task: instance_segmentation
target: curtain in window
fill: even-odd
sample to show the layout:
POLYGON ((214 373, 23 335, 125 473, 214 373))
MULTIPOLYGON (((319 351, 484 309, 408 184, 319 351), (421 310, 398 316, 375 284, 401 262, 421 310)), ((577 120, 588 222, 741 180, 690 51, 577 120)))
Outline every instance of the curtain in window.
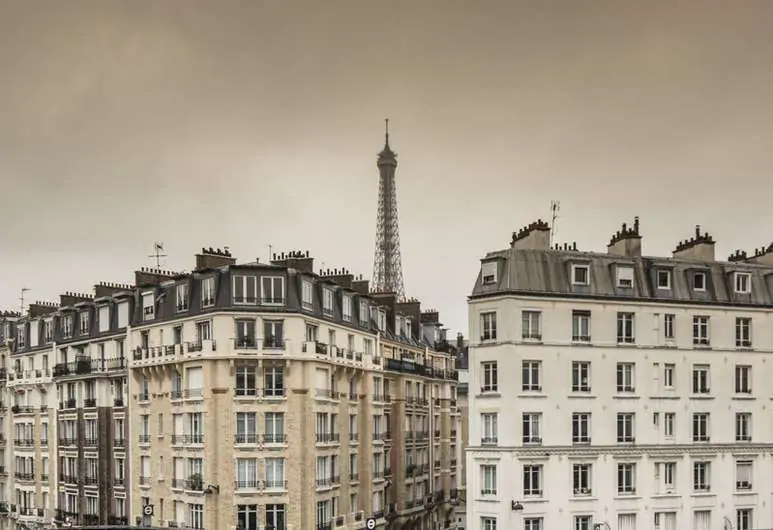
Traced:
POLYGON ((636 530, 636 514, 618 514, 618 530, 636 530))
POLYGON ((694 519, 693 530, 711 530, 711 511, 695 511, 694 514, 694 519))
POLYGON ((676 530, 676 513, 672 512, 662 513, 662 526, 663 530, 676 530))

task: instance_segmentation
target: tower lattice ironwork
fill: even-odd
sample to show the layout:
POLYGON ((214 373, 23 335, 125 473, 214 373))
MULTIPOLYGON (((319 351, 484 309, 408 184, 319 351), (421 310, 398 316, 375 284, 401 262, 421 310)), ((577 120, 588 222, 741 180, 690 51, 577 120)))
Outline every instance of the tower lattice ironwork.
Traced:
POLYGON ((379 185, 376 238, 372 287, 375 292, 394 293, 400 301, 405 299, 405 293, 401 259, 398 212, 395 175, 397 166, 396 153, 391 150, 389 143, 388 119, 385 119, 385 146, 378 155, 379 185))

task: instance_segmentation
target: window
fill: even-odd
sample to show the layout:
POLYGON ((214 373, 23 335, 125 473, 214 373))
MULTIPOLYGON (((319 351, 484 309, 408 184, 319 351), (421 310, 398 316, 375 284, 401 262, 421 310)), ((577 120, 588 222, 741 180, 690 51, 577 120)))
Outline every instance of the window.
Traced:
POLYGON ((572 340, 575 342, 581 342, 586 343, 590 342, 591 338, 590 323, 591 325, 591 312, 582 310, 574 310, 572 317, 572 340))
POLYGON ((189 307, 189 291, 187 282, 181 284, 177 284, 175 288, 176 298, 176 310, 179 312, 187 311, 189 307))
POLYGON ((735 292, 738 294, 749 294, 751 291, 751 276, 749 273, 735 272, 734 277, 735 292))
POLYGON ((675 322, 676 314, 664 314, 664 339, 667 341, 673 341, 675 338, 675 322))
POLYGON ((636 493, 636 463, 618 463, 617 468, 617 491, 619 495, 631 495, 636 493))
POLYGON ((632 288, 634 283, 634 271, 633 267, 628 266, 624 266, 618 265, 616 268, 616 272, 617 288, 632 288))
POLYGON ((312 310, 313 308, 313 285, 311 281, 304 279, 302 282, 302 305, 303 309, 312 310))
POLYGON ((735 365, 735 394, 752 394, 751 377, 751 366, 747 365, 735 365))
POLYGON ((237 366, 235 377, 235 396, 255 396, 257 393, 256 378, 256 368, 253 366, 237 366))
POLYGON ((617 443, 630 443, 635 441, 635 413, 617 413, 617 443))
POLYGON ((693 462, 693 489, 697 492, 710 492, 710 462, 693 462))
POLYGON ((590 443, 591 440, 590 431, 591 413, 572 413, 572 439, 573 443, 590 443))
POLYGON ((707 346, 710 344, 709 335, 709 316, 693 316, 693 345, 707 346))
POLYGON ((592 464, 588 463, 577 463, 572 465, 573 473, 573 492, 575 496, 584 495, 588 495, 592 494, 591 477, 592 464))
POLYGON ((586 361, 573 361, 572 366, 572 392, 590 392, 591 388, 590 377, 591 363, 586 361))
POLYGON ((735 438, 737 442, 748 442, 752 440, 752 417, 751 413, 745 412, 739 412, 735 414, 735 438))
POLYGON ((264 320, 264 348, 275 348, 280 349, 284 347, 284 322, 281 320, 264 320))
POLYGON ((497 470, 495 465, 480 465, 481 473, 481 482, 482 484, 481 495, 497 495, 497 470))
POLYGON ((235 321, 236 335, 235 344, 237 348, 257 348, 256 325, 256 320, 240 319, 235 321))
POLYGON ((487 285, 494 284, 497 282, 497 262, 488 262, 482 264, 482 268, 481 272, 483 285, 487 285))
POLYGON ((654 530, 676 530, 676 512, 654 512, 654 530))
POLYGON ((284 368, 280 366, 272 366, 265 369, 264 378, 264 395, 267 397, 282 397, 285 395, 284 380, 284 368))
POLYGON ((258 515, 258 505, 254 504, 250 505, 237 505, 237 527, 244 530, 257 529, 259 520, 258 515))
POLYGON ((332 289, 328 288, 323 288, 323 312, 327 315, 332 315, 334 311, 334 293, 332 289))
POLYGON ((212 307, 215 303, 215 277, 208 277, 201 280, 201 304, 202 308, 212 307))
POLYGON ((752 344, 751 332, 752 322, 751 318, 741 317, 736 318, 735 335, 736 347, 743 348, 750 348, 752 344))
POLYGON ((284 277, 262 277, 262 303, 265 305, 283 305, 285 301, 284 284, 284 277))
POLYGON ((189 510, 187 523, 190 528, 195 529, 204 529, 204 510, 202 504, 189 504, 188 506, 189 510))
POLYGON ((697 510, 693 512, 693 530, 711 530, 712 528, 711 522, 712 516, 711 510, 697 510))
MULTIPOLYGON (((88 311, 89 310, 78 312, 80 327, 79 325, 81 335, 88 335, 90 332, 90 315, 88 311)), ((149 300, 149 304, 151 308, 150 314, 150 318, 144 318, 145 320, 152 319, 153 311, 153 293, 147 293, 143 295, 143 308, 146 306, 146 301, 149 300)), ((146 315, 147 312, 143 309, 143 315, 146 315)))
POLYGON ((485 362, 481 363, 482 371, 481 392, 498 392, 498 377, 497 362, 485 362))
POLYGON ((541 385, 541 361, 527 361, 522 361, 522 391, 534 391, 538 392, 542 390, 541 385))
POLYGON ((233 300, 234 304, 257 304, 258 300, 257 287, 257 279, 255 276, 233 275, 233 300))
POLYGON ((622 393, 635 393, 635 364, 633 363, 623 362, 625 363, 617 363, 616 379, 617 381, 617 392, 622 393))
POLYGON ((572 265, 572 285, 589 285, 589 266, 585 265, 572 265))
POLYGON ((676 462, 655 462, 655 469, 656 494, 670 494, 675 491, 676 479, 676 462))
POLYGON ((487 312, 481 314, 481 341, 492 341, 497 339, 497 329, 496 312, 487 312))
POLYGON ((626 312, 619 312, 617 315, 617 342, 620 344, 631 344, 635 342, 634 317, 634 313, 626 312))
POLYGON ((285 476, 285 459, 281 457, 274 457, 272 458, 265 458, 264 462, 265 470, 265 484, 268 489, 286 489, 285 476))
POLYGON ((752 461, 737 461, 735 473, 736 475, 736 489, 744 491, 752 489, 752 461))
POLYGON ((693 281, 693 289, 696 291, 706 291, 706 274, 703 272, 695 272, 692 277, 693 281))
POLYGON ((669 363, 664 364, 663 373, 663 388, 670 390, 675 390, 675 364, 669 363))
MULTIPOLYGON (((265 528, 269 529, 273 528, 275 530, 287 530, 286 508, 285 504, 266 504, 265 523, 265 528)), ((253 527, 245 527, 246 530, 253 528, 253 527)))
POLYGON ((636 513, 619 513, 617 517, 617 529, 622 530, 636 530, 636 513))
POLYGON ((353 301, 351 295, 344 294, 342 300, 342 317, 344 321, 351 322, 352 320, 352 309, 353 301))
POLYGON ((709 413, 694 413, 693 416, 692 428, 693 432, 693 442, 707 442, 710 440, 709 431, 709 423, 710 417, 709 413))
POLYGON ((540 432, 541 432, 540 424, 541 422, 541 413, 532 413, 523 413, 522 418, 522 440, 524 444, 540 444, 542 441, 540 432))
POLYGON ((545 530, 543 524, 543 517, 529 517, 524 519, 524 530, 545 530))
POLYGON ((73 315, 68 313, 61 318, 62 338, 67 339, 72 337, 73 329, 73 315))
POLYGON ((359 317, 360 323, 363 327, 368 324, 370 320, 369 313, 370 315, 369 307, 367 301, 360 301, 359 308, 359 317))
POLYGON ((741 508, 736 510, 736 525, 735 530, 753 530, 753 521, 752 517, 753 513, 753 508, 741 508))
MULTIPOLYGON (((154 293, 150 292, 148 293, 144 293, 142 296, 143 320, 152 320, 155 315, 155 302, 154 293)), ((81 332, 85 333, 83 328, 84 324, 83 317, 81 323, 81 332)), ((85 323, 88 330, 88 317, 85 323)), ((88 313, 84 312, 80 314, 83 315, 82 316, 88 313)))
POLYGON ((692 390, 694 394, 710 394, 710 365, 695 365, 693 368, 693 379, 692 390))
POLYGON ((657 270, 657 288, 667 290, 671 289, 671 271, 667 270, 657 270))
POLYGON ((250 489, 257 488, 259 483, 258 480, 257 459, 253 458, 237 458, 235 464, 236 486, 237 489, 250 489))
POLYGON ((542 476, 543 466, 540 464, 529 464, 523 466, 523 487, 524 495, 533 497, 536 496, 542 496, 542 476))
POLYGON ((495 445, 498 441, 498 413, 481 413, 481 421, 483 429, 483 435, 481 441, 481 445, 495 445))
POLYGON ((675 413, 671 412, 665 412, 664 415, 664 436, 667 438, 673 438, 675 430, 675 413))
POLYGON ((592 525, 592 516, 588 515, 575 515, 573 522, 573 530, 593 530, 592 525))
POLYGON ((497 520, 492 517, 484 516, 486 517, 481 517, 481 530, 497 530, 497 520))
POLYGON ((541 313, 538 311, 522 311, 522 338, 526 340, 541 340, 541 313))

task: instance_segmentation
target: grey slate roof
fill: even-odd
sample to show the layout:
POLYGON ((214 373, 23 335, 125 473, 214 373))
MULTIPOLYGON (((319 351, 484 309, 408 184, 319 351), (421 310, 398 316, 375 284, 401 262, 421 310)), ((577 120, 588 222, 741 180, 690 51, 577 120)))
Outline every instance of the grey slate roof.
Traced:
POLYGON ((577 298, 706 304, 773 307, 773 266, 740 262, 708 262, 662 257, 623 257, 599 253, 564 250, 510 249, 488 253, 482 262, 498 261, 497 283, 484 285, 480 271, 471 295, 471 299, 508 293, 526 295, 577 298), (619 264, 634 266, 635 279, 633 288, 621 288, 616 285, 615 267, 619 264), (590 286, 571 285, 571 268, 572 264, 588 264, 590 273, 590 286), (751 274, 751 294, 741 294, 734 292, 733 272, 746 272, 751 274), (657 289, 657 270, 671 270, 671 290, 657 289), (706 292, 692 290, 692 274, 703 271, 706 275, 706 292))

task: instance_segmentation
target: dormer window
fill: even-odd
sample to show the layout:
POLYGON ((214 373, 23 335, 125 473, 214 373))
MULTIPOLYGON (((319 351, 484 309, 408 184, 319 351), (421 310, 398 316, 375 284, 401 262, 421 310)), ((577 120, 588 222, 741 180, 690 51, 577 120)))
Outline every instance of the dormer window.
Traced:
POLYGON ((342 300, 342 317, 344 321, 348 322, 352 322, 352 304, 353 300, 351 295, 344 294, 342 300))
POLYGON ((142 295, 142 301, 143 321, 153 320, 155 316, 155 301, 153 292, 149 292, 142 295))
POLYGON ((497 265, 498 265, 496 261, 492 262, 483 263, 482 268, 482 281, 484 285, 497 284, 497 265))
POLYGON ((188 283, 182 283, 177 285, 176 286, 176 310, 179 312, 187 311, 189 308, 189 302, 188 283))
POLYGON ((706 274, 703 272, 695 272, 693 275, 693 289, 696 291, 706 291, 706 274))
POLYGON ((377 322, 378 328, 381 332, 386 330, 386 312, 380 309, 377 313, 377 322))
POLYGON ((110 330, 110 309, 109 305, 101 305, 98 310, 98 326, 99 332, 106 332, 110 330))
POLYGON ((64 339, 68 339, 72 337, 73 329, 73 315, 68 313, 62 316, 60 320, 61 330, 63 340, 64 339))
POLYGON ((364 326, 368 324, 369 320, 369 309, 367 301, 363 300, 360 303, 360 313, 359 317, 360 321, 360 324, 364 326))
POLYGON ((657 289, 670 290, 671 288, 671 271, 667 270, 657 270, 657 289))
POLYGON ((79 312, 79 329, 81 335, 88 335, 90 331, 90 322, 89 313, 87 310, 79 312))
POLYGON ((734 278, 735 292, 738 294, 749 294, 751 291, 751 276, 749 273, 738 272, 734 273, 734 278))
POLYGON ((43 340, 44 344, 52 343, 53 338, 53 321, 50 319, 46 319, 43 324, 43 340))
POLYGON ((313 308, 313 285, 310 280, 304 279, 302 282, 302 305, 303 309, 312 310, 313 308))
POLYGON ((406 317, 405 322, 405 336, 408 338, 412 337, 412 323, 410 319, 406 317))
POLYGON ((334 311, 334 293, 332 289, 328 288, 323 288, 323 312, 327 315, 332 315, 334 311))
POLYGON ((17 345, 16 343, 17 348, 24 348, 26 345, 26 339, 25 330, 26 326, 24 324, 20 324, 17 329, 17 345))
POLYGON ((572 283, 574 285, 589 285, 589 265, 572 265, 571 273, 572 283))
POLYGON ((633 288, 634 280, 634 268, 630 266, 617 265, 616 270, 616 279, 617 287, 622 288, 633 288))

